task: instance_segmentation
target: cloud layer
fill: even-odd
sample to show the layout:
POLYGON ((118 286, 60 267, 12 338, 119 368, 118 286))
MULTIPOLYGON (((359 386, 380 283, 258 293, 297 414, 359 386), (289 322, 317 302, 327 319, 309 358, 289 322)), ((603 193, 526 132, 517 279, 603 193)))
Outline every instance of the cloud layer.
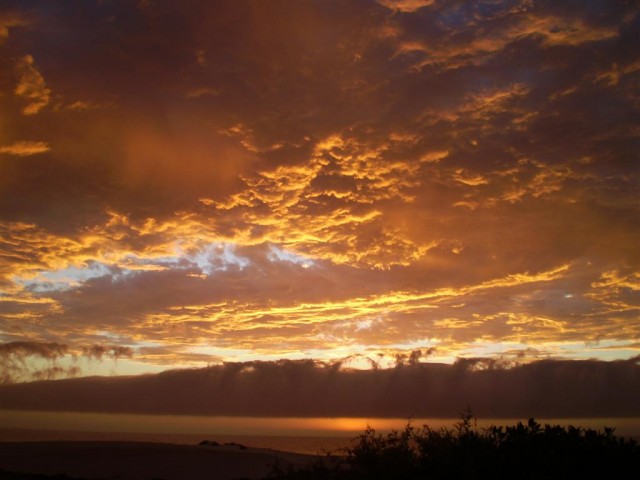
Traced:
POLYGON ((634 417, 640 415, 640 366, 637 358, 624 361, 542 361, 507 369, 485 359, 464 359, 452 365, 410 363, 383 370, 345 370, 340 363, 329 364, 310 361, 291 361, 234 363, 194 370, 175 370, 153 375, 108 378, 96 377, 0 386, 0 408, 9 409, 126 413, 235 415, 253 416, 414 417, 455 417, 470 405, 478 416, 486 418, 511 417, 565 418, 586 417, 634 417))
POLYGON ((637 355, 640 335, 639 292, 638 131, 640 56, 636 48, 640 9, 632 2, 479 1, 237 2, 82 2, 77 5, 8 1, 0 13, 0 109, 0 341, 66 345, 78 352, 88 344, 132 349, 134 359, 120 362, 119 371, 135 368, 283 358, 341 359, 358 354, 387 366, 416 349, 433 349, 431 360, 452 363, 456 357, 512 358, 522 362, 543 358, 625 359, 637 355))

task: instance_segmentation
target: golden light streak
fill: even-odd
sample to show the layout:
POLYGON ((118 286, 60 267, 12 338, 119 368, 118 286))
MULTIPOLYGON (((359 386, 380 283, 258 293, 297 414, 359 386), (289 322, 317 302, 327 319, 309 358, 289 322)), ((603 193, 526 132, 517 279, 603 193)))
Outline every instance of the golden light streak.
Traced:
MULTIPOLYGON (((322 325, 325 331, 330 331, 331 326, 379 316, 386 318, 394 315, 429 311, 437 308, 444 302, 476 292, 497 288, 509 288, 537 282, 546 282, 560 278, 560 274, 566 271, 569 266, 562 266, 555 269, 535 275, 524 274, 512 275, 475 286, 464 287, 459 289, 439 289, 433 292, 419 294, 408 292, 399 292, 362 298, 352 298, 341 302, 329 301, 321 303, 301 303, 289 306, 270 306, 266 308, 248 303, 235 302, 231 303, 226 302, 200 306, 191 305, 183 308, 175 308, 171 313, 147 315, 144 321, 137 326, 140 331, 149 330, 172 325, 186 327, 191 321, 205 322, 198 330, 202 330, 204 336, 213 335, 221 339, 229 332, 243 332, 260 331, 260 336, 253 339, 245 335, 241 343, 245 342, 253 348, 260 345, 274 345, 273 338, 265 335, 265 331, 277 331, 301 326, 322 325), (179 312, 186 311, 190 312, 186 315, 179 312)), ((460 328, 479 325, 483 323, 481 319, 468 322, 457 320, 445 320, 433 323, 436 328, 460 328)), ((560 324, 550 319, 521 319, 511 323, 527 323, 561 331, 560 324)))
POLYGON ((19 141, 9 145, 0 146, 0 153, 18 156, 28 156, 35 155, 49 151, 50 147, 47 142, 41 141, 19 141))

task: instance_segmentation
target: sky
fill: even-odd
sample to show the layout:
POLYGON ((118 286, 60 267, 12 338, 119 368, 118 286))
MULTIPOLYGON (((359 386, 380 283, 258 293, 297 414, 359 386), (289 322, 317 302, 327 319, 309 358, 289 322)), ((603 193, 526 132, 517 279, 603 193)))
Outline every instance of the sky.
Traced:
POLYGON ((6 0, 0 10, 0 383, 79 376, 150 373, 172 368, 310 359, 351 368, 381 368, 431 363, 510 366, 548 360, 628 361, 640 355, 640 217, 639 213, 640 7, 633 1, 432 0, 230 1, 58 1, 6 0))

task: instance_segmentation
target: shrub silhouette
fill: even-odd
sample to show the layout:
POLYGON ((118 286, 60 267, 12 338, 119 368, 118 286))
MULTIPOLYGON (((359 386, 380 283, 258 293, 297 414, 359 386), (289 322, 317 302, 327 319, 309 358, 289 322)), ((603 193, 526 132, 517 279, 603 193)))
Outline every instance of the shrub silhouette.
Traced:
POLYGON ((541 425, 532 418, 525 424, 520 422, 513 426, 494 426, 479 430, 472 412, 466 411, 453 429, 445 428, 434 430, 427 426, 416 428, 409 421, 403 430, 380 434, 370 427, 357 437, 353 446, 343 450, 343 461, 335 461, 335 457, 300 470, 274 471, 269 478, 295 480, 331 479, 342 480, 362 480, 395 479, 399 480, 480 479, 526 479, 531 480, 564 479, 616 479, 629 478, 630 472, 640 472, 640 449, 634 441, 615 436, 614 429, 605 427, 603 432, 571 426, 541 425))

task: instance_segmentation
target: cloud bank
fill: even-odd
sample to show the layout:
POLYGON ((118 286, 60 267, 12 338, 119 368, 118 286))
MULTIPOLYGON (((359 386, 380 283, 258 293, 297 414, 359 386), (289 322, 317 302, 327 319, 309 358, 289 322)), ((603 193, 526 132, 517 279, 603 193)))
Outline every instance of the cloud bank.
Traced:
POLYGON ((452 365, 410 363, 383 370, 355 370, 343 368, 339 363, 329 364, 311 361, 292 361, 232 363, 203 369, 167 371, 159 374, 133 377, 93 377, 0 386, 0 408, 8 409, 91 412, 265 416, 455 417, 468 406, 480 417, 631 417, 640 415, 640 365, 637 358, 624 361, 540 361, 512 368, 505 368, 483 359, 460 360, 452 365))

